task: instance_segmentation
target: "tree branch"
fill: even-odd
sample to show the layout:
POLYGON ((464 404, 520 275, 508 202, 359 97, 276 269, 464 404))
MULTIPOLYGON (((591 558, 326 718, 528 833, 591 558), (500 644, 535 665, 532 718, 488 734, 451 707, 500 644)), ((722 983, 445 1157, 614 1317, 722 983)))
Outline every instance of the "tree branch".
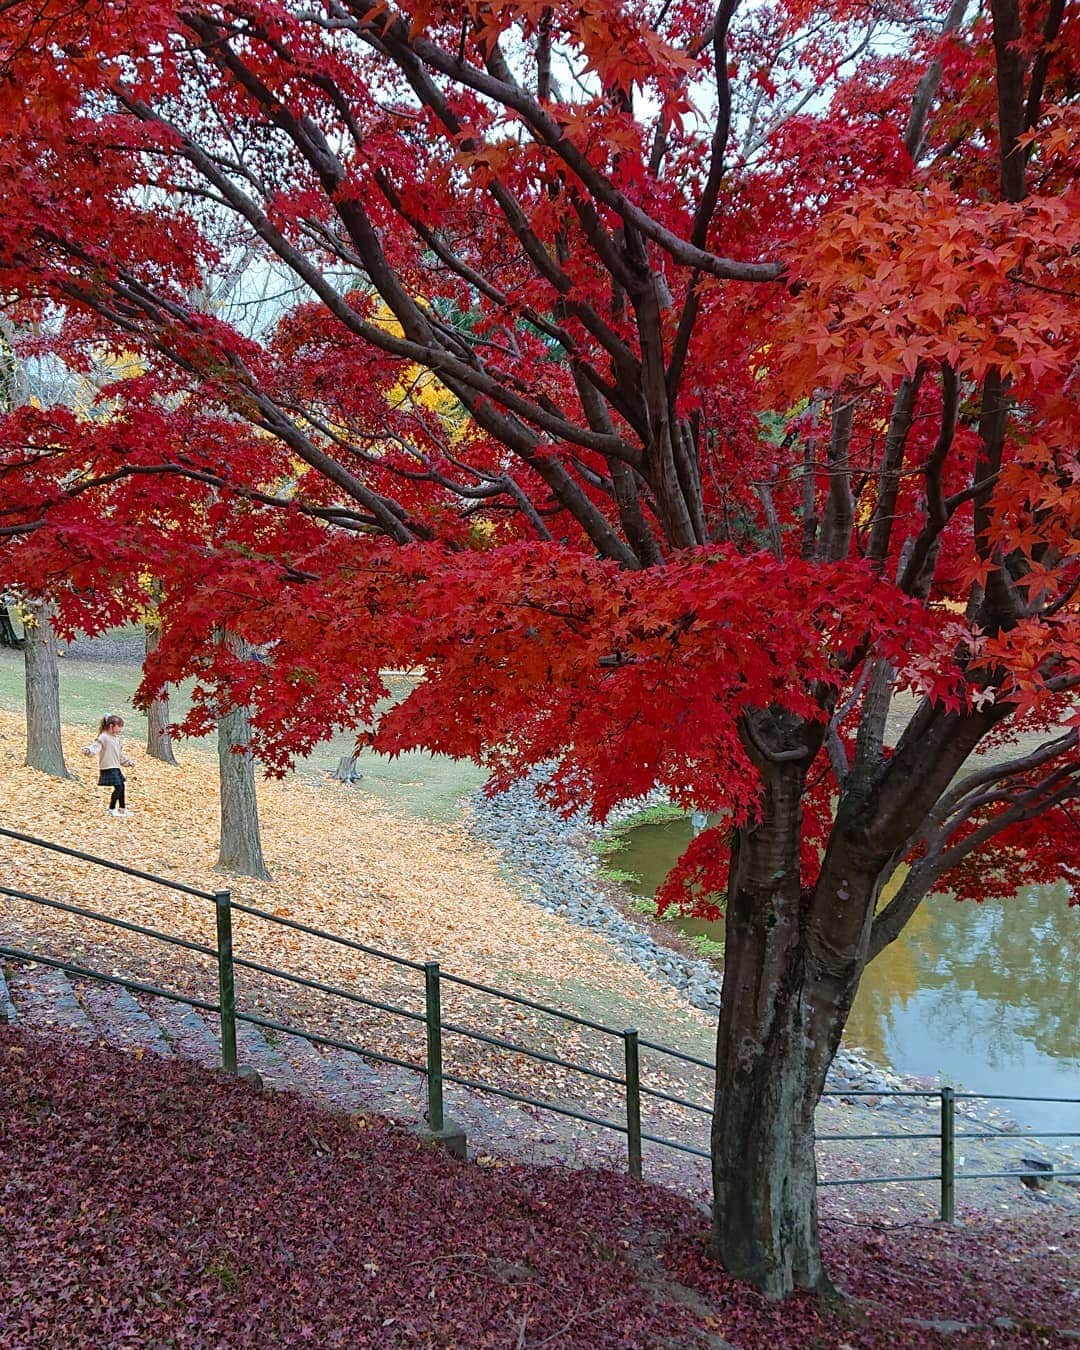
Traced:
POLYGON ((849 454, 854 414, 854 399, 834 405, 829 450, 829 491, 818 546, 818 556, 821 561, 837 561, 846 558, 850 548, 851 534, 854 517, 854 504, 851 490, 849 454))
MULTIPOLYGON (((943 74, 943 63, 939 57, 934 57, 919 83, 913 100, 911 112, 904 136, 904 144, 913 161, 917 163, 921 156, 925 143, 925 133, 929 114, 943 74)), ((941 29, 942 36, 956 32, 962 24, 969 0, 954 0, 941 29)))
POLYGON ((871 927, 867 960, 872 960, 883 948, 896 939, 918 906, 939 878, 1008 827, 1032 819, 1069 800, 1080 796, 1080 763, 1072 763, 1061 767, 1025 792, 1006 797, 993 793, 993 799, 1010 801, 1010 805, 952 848, 941 850, 939 846, 914 864, 894 897, 876 917, 871 927))
POLYGON ((447 52, 421 35, 411 36, 403 20, 391 18, 385 10, 361 8, 357 0, 350 0, 350 9, 358 16, 362 35, 374 38, 400 63, 406 54, 411 54, 436 71, 516 112, 539 143, 551 149, 584 184, 593 197, 684 265, 727 279, 754 282, 777 281, 784 275, 781 263, 746 263, 718 256, 698 247, 668 229, 627 198, 588 159, 553 118, 507 73, 500 79, 447 52))
POLYGON ((987 766, 970 774, 941 797, 931 812, 929 820, 936 832, 945 831, 946 822, 955 816, 956 822, 970 814, 972 807, 965 801, 983 787, 1033 770, 1071 749, 1075 748, 1080 740, 1080 733, 1074 728, 1057 739, 1020 758, 1006 762, 987 766))
POLYGON ((920 362, 913 377, 905 377, 901 382, 895 397, 878 477, 877 497, 867 548, 867 559, 873 570, 879 573, 883 570, 892 534, 895 510, 907 441, 913 421, 917 395, 926 369, 920 362))

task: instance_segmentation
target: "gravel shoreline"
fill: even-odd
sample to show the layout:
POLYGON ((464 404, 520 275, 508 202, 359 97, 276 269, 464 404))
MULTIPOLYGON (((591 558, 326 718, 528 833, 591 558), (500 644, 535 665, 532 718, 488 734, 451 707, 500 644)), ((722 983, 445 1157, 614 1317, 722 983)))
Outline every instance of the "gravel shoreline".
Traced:
MULTIPOLYGON (((710 961, 688 955, 658 941, 645 926, 628 918, 607 892, 610 887, 587 848, 599 833, 654 802, 648 799, 621 807, 600 827, 583 811, 565 819, 544 804, 536 794, 546 778, 546 770, 536 769, 504 793, 491 798, 478 791, 469 802, 469 827, 475 835, 499 850, 509 875, 525 899, 609 940, 625 957, 657 980, 674 988, 693 1008, 714 1016, 720 1007, 720 973, 710 961)), ((905 1078, 873 1062, 859 1048, 841 1047, 830 1070, 827 1089, 878 1092, 913 1087, 926 1088, 925 1082, 905 1078)), ((892 1099, 896 1108, 905 1109, 904 1099, 892 1099)))
MULTIPOLYGON (((665 946, 643 925, 628 917, 611 895, 615 885, 605 877, 589 846, 602 831, 661 801, 660 796, 623 805, 600 827, 584 811, 563 819, 536 795, 546 776, 541 768, 493 799, 478 791, 468 802, 467 823, 473 834, 498 849, 506 875, 522 898, 599 935, 650 976, 674 989, 692 1008, 715 1016, 719 1010, 720 972, 711 962, 665 946)), ((841 1046, 829 1071, 822 1110, 849 1113, 842 1121, 844 1131, 898 1130, 878 1162, 889 1171, 926 1167, 917 1143, 896 1143, 911 1131, 938 1131, 938 1081, 902 1075, 877 1063, 858 1047, 841 1046), (920 1097, 884 1095, 897 1090, 923 1093, 920 1097)), ((957 1104, 957 1116, 968 1130, 986 1130, 991 1137, 967 1136, 964 1156, 958 1157, 958 1174, 963 1180, 965 1172, 1025 1172, 1024 1159, 1036 1154, 1057 1171, 1077 1169, 1077 1154, 1056 1138, 1044 1139, 1027 1132, 994 1101, 966 1101, 957 1104)), ((1004 1179, 975 1182, 964 1180, 964 1203, 988 1203, 1027 1210, 1040 1203, 1060 1204, 1073 1211, 1080 1209, 1080 1178, 1066 1176, 1053 1182, 1053 1195, 1004 1179)), ((851 1156, 856 1169, 868 1162, 851 1156)))

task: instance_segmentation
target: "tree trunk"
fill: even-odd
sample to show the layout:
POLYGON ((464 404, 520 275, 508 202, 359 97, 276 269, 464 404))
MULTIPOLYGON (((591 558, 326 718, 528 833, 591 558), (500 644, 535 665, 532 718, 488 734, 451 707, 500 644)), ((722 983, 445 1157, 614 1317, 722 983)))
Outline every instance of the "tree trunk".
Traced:
MULTIPOLYGON (((147 755, 169 765, 175 766, 176 762, 170 730, 170 717, 169 698, 167 689, 152 701, 147 710, 147 755)), ((157 622, 148 622, 144 624, 146 656, 152 655, 160 643, 160 627, 157 622)))
POLYGON ((714 1195, 713 1248, 728 1271, 778 1299, 796 1289, 830 1290, 820 1255, 817 1215, 814 1112, 843 1027, 845 998, 820 977, 810 978, 805 923, 807 906, 800 892, 799 851, 804 765, 769 765, 764 769, 765 793, 761 823, 738 833, 733 854, 726 915, 724 982, 717 1040, 717 1074, 712 1137, 714 1195))
POLYGON ((56 643, 51 621, 52 609, 47 601, 29 601, 26 605, 27 618, 24 623, 25 643, 24 648, 27 737, 26 765, 60 778, 71 778, 64 759, 61 735, 59 696, 59 674, 56 643))
MULTIPOLYGON (((254 762, 250 750, 250 724, 247 708, 233 707, 225 711, 219 720, 218 737, 221 825, 218 867, 261 880, 269 880, 262 853, 255 786, 254 762)), ((250 655, 250 647, 230 634, 222 638, 242 658, 250 655)))
POLYGON ((0 645, 14 649, 22 649, 24 640, 17 635, 11 620, 9 605, 4 601, 0 600, 0 645))
POLYGON ((880 723, 868 694, 854 763, 838 802, 816 885, 801 891, 799 861, 806 768, 820 744, 820 729, 775 712, 744 717, 744 743, 760 772, 763 786, 760 822, 736 833, 727 898, 724 977, 717 1043, 717 1076, 712 1139, 715 1205, 712 1244, 727 1269, 776 1298, 800 1288, 827 1291, 831 1288, 821 1261, 817 1227, 814 1113, 870 952, 879 888, 961 766, 1002 713, 997 706, 964 716, 923 704, 894 749, 883 787, 866 767, 880 761, 880 723))
POLYGON ((830 1291, 819 1248, 814 1115, 835 1048, 831 1033, 821 1045, 815 1044, 808 1029, 824 1019, 802 979, 799 953, 770 953, 759 932, 739 940, 733 953, 730 924, 725 943, 725 986, 730 968, 737 983, 739 970, 752 969, 764 977, 763 987, 777 992, 722 1009, 717 1048, 726 1068, 718 1074, 712 1140, 714 1195, 713 1247, 727 1270, 778 1299, 797 1289, 830 1291))
POLYGON ((218 734, 221 822, 218 866, 226 870, 264 880, 269 880, 262 853, 255 786, 254 765, 249 746, 249 717, 246 709, 233 708, 223 715, 219 723, 218 734))
POLYGON ((332 775, 334 779, 351 785, 361 780, 363 775, 356 767, 358 755, 354 753, 350 756, 340 756, 337 768, 332 775))

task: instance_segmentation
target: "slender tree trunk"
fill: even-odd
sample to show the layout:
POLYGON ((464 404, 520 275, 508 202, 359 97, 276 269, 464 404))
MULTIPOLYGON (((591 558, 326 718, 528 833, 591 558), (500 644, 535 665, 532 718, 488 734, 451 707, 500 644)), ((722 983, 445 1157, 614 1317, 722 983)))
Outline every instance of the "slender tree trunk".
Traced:
POLYGON ((232 708, 219 721, 218 736, 221 817, 219 867, 261 880, 269 880, 262 853, 255 786, 254 763, 250 752, 249 720, 246 708, 232 708))
POLYGON ((356 768, 358 755, 355 751, 353 755, 340 756, 337 768, 332 775, 334 779, 350 784, 360 781, 364 775, 356 768))
POLYGON ((23 641, 16 633, 11 620, 9 605, 4 601, 0 600, 0 645, 14 649, 22 649, 23 641))
MULTIPOLYGON (((147 710, 147 755, 169 765, 175 766, 176 762, 170 730, 170 713, 168 692, 164 689, 161 694, 153 700, 147 710)), ((146 656, 150 656, 159 645, 161 636, 159 624, 155 621, 144 624, 146 656)))
POLYGON ((717 1076, 712 1137, 714 1196, 713 1249, 731 1273, 779 1299, 795 1289, 831 1290, 822 1263, 818 1236, 814 1114, 854 991, 812 971, 806 931, 807 899, 800 892, 799 853, 804 766, 786 764, 767 767, 765 799, 761 823, 737 834, 727 903, 724 978, 717 1042, 717 1076))
POLYGON ((27 735, 26 765, 60 778, 71 778, 64 757, 61 736, 59 697, 59 674, 56 643, 51 621, 52 609, 47 601, 28 601, 26 607, 24 658, 27 735))
MULTIPOLYGON (((261 880, 270 880, 262 854, 255 784, 254 763, 250 749, 250 724, 247 708, 233 707, 225 711, 219 720, 218 735, 221 825, 218 867, 261 880)), ((221 638, 242 658, 251 654, 248 645, 232 635, 221 638)))

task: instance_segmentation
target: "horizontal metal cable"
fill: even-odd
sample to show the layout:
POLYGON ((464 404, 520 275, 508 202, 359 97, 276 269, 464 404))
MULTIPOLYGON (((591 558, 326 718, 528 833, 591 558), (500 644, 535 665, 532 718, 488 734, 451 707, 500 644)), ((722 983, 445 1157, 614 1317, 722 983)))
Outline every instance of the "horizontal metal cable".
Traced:
POLYGON ((0 944, 0 956, 33 964, 42 964, 81 977, 121 986, 132 991, 161 997, 214 1013, 220 1013, 219 1005, 190 995, 184 995, 153 985, 105 973, 76 964, 0 944))
POLYGON ((862 1185, 919 1182, 937 1182, 941 1180, 941 1173, 934 1174, 857 1178, 846 1178, 831 1180, 818 1180, 818 1186, 862 1185))
POLYGON ((639 1090, 642 1096, 648 1096, 675 1104, 700 1113, 711 1116, 713 1112, 713 1108, 655 1089, 642 1085, 639 1090))
POLYGON ((954 1137, 958 1139, 968 1138, 975 1139, 999 1139, 1011 1141, 1032 1140, 1039 1140, 1045 1138, 1080 1138, 1080 1132, 1052 1131, 1042 1131, 1022 1133, 1005 1130, 983 1132, 957 1132, 954 1137))
POLYGON ((381 1002, 342 988, 293 973, 284 971, 249 959, 234 956, 233 964, 299 985, 326 993, 414 1021, 424 1023, 427 1019, 421 1014, 381 1002))
POLYGON ((556 1113, 625 1134, 627 1130, 626 1125, 610 1121, 554 1104, 543 1100, 531 1098, 481 1081, 468 1079, 444 1072, 441 1076, 443 1082, 453 1083, 464 1087, 492 1093, 520 1103, 556 1113))
POLYGON ((956 1100, 966 1099, 971 1100, 993 1100, 1043 1102, 1080 1105, 1080 1097, 1049 1097, 1027 1096, 1012 1094, 991 1094, 956 1092, 954 1096, 956 1100))
POLYGON ((707 1160, 711 1159, 711 1154, 698 1148, 644 1132, 640 1135, 643 1140, 680 1151, 707 1160))
POLYGON ((328 1036, 305 1029, 285 1024, 251 1013, 243 1013, 238 1010, 235 1014, 236 1020, 289 1035, 298 1036, 311 1042, 355 1053, 365 1058, 413 1070, 422 1075, 427 1074, 424 1066, 371 1050, 356 1043, 328 1036))
POLYGON ((1059 1177, 1071 1177, 1080 1176, 1080 1169, 1055 1169, 1046 1171, 1029 1169, 1025 1170, 1021 1166, 1013 1169, 999 1172, 984 1172, 974 1173, 957 1170, 955 1174, 955 1180, 960 1181, 979 1179, 1032 1177, 1042 1181, 1052 1181, 1059 1177))
POLYGON ((451 1032, 488 1045, 522 1054, 528 1057, 574 1071, 621 1086, 625 1086, 625 1078, 606 1071, 593 1069, 556 1056, 466 1028, 443 1020, 440 1024, 442 1030, 451 1032))
MULTIPOLYGON (((621 1039, 624 1033, 617 1029, 512 993, 444 971, 440 969, 440 977, 441 981, 455 984, 533 1009, 584 1027, 617 1037, 621 1039)), ((640 1046, 647 1043, 639 1041, 640 1046)))
POLYGON ((924 1133, 859 1134, 838 1134, 816 1135, 816 1143, 843 1141, 898 1141, 932 1139, 938 1140, 942 1137, 940 1131, 924 1133))
POLYGON ((216 899, 215 894, 138 869, 90 854, 2 827, 0 827, 0 834, 29 844, 95 864, 111 870, 138 877, 159 885, 204 899, 212 901, 216 899))
POLYGON ((424 963, 396 956, 355 940, 328 932, 302 922, 294 920, 236 901, 232 901, 230 907, 233 912, 241 912, 279 926, 287 927, 367 954, 413 970, 424 971, 424 963))
POLYGON ((16 898, 92 919, 100 922, 206 955, 216 959, 217 953, 216 948, 172 935, 135 923, 110 916, 75 905, 7 887, 0 885, 0 893, 16 898))
POLYGON ((702 1067, 711 1071, 715 1071, 715 1063, 700 1058, 676 1049, 644 1039, 639 1039, 639 1046, 644 1049, 649 1049, 692 1064, 702 1067))
POLYGON ((886 1090, 864 1089, 835 1089, 821 1092, 821 1097, 842 1097, 840 1098, 869 1096, 876 1097, 907 1097, 940 1099, 941 1090, 910 1090, 890 1089, 886 1090))
MULTIPOLYGON (((381 1002, 342 988, 244 958, 234 956, 234 964, 276 978, 339 997, 420 1023, 426 1023, 425 1015, 381 1002)), ((482 1043, 524 1055, 530 1058, 574 1071, 621 1086, 625 1084, 625 1079, 616 1075, 563 1059, 559 1057, 452 1023, 444 1021, 440 1023, 442 1029, 482 1043)))

